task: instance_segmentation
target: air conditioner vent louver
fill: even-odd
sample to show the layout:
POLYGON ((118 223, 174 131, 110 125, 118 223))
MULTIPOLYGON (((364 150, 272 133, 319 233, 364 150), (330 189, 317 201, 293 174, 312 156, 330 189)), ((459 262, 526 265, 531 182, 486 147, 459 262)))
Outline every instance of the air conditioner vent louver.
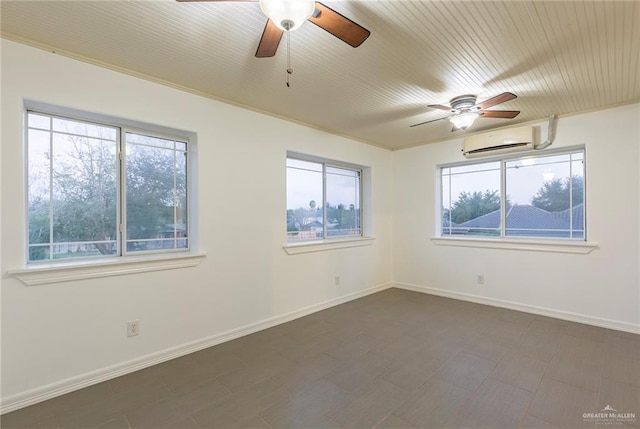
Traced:
POLYGON ((467 157, 487 156, 502 153, 529 150, 533 149, 533 127, 529 126, 513 128, 466 136, 464 142, 463 155, 467 157))

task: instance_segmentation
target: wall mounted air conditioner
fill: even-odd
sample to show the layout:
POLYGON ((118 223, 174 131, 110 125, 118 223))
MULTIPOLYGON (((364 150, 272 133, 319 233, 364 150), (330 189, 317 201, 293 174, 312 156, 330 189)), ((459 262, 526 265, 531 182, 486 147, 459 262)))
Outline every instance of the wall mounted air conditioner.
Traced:
POLYGON ((484 133, 470 135, 464 137, 464 144, 463 155, 469 158, 474 157, 494 155, 504 153, 521 151, 534 149, 534 129, 531 125, 513 128, 496 130, 484 133))

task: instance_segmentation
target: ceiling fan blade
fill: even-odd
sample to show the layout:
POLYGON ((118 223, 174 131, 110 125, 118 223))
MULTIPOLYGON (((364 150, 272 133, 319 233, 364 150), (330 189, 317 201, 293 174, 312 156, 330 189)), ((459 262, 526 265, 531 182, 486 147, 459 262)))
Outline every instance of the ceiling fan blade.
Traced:
POLYGON ((275 55, 284 31, 275 25, 272 20, 268 19, 256 52, 255 56, 259 58, 272 57, 275 55))
POLYGON ((515 94, 508 92, 503 93, 477 104, 476 107, 482 109, 486 109, 495 105, 517 98, 515 94))
POLYGON ((369 36, 371 32, 348 18, 319 2, 316 2, 314 12, 308 20, 353 47, 359 47, 369 36))
POLYGON ((490 118, 510 118, 508 119, 514 118, 521 112, 519 111, 496 110, 487 110, 485 111, 481 111, 480 113, 481 117, 490 118))
POLYGON ((454 110, 451 107, 442 105, 428 105, 427 107, 431 108, 436 109, 444 110, 450 112, 454 110))
POLYGON ((410 127, 414 127, 430 123, 442 120, 451 118, 451 116, 447 117, 444 117, 436 119, 423 122, 411 125, 410 126, 410 127))

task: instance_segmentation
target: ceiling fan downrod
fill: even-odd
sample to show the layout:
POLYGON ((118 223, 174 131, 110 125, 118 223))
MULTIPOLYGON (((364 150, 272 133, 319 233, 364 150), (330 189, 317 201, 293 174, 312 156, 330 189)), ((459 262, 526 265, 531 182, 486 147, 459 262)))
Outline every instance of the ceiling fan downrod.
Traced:
MULTIPOLYGON (((286 82, 286 86, 290 88, 290 77, 293 72, 293 69, 291 68, 290 53, 290 30, 287 29, 286 34, 287 32, 287 67, 286 71, 287 73, 286 82)), ((285 21, 282 22, 283 26, 285 25, 285 21)), ((290 20, 291 24, 293 24, 290 20)))

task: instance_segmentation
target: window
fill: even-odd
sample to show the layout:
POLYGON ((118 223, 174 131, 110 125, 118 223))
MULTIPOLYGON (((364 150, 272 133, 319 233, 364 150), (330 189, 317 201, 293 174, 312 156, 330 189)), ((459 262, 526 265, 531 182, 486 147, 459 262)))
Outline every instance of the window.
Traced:
POLYGON ((574 151, 469 164, 446 166, 440 167, 441 185, 442 236, 523 237, 585 239, 584 176, 584 149, 574 151))
POLYGON ((313 159, 303 159, 290 156, 287 159, 287 230, 288 242, 296 242, 350 236, 362 236, 361 219, 361 196, 362 192, 361 183, 362 169, 336 162, 313 159))
POLYGON ((28 262, 80 258, 96 258, 128 255, 133 254, 188 250, 187 138, 175 138, 147 132, 137 132, 126 128, 32 111, 27 111, 28 226, 28 262))

